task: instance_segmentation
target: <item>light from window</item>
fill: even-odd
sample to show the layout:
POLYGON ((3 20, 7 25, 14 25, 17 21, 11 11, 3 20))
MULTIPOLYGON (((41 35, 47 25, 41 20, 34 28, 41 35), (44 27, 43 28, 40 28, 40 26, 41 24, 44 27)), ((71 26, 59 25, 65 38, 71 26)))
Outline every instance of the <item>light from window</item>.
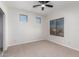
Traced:
POLYGON ((36 23, 37 23, 41 24, 41 17, 36 17, 36 23))
POLYGON ((20 15, 20 21, 21 23, 25 23, 28 22, 28 16, 26 15, 20 15))

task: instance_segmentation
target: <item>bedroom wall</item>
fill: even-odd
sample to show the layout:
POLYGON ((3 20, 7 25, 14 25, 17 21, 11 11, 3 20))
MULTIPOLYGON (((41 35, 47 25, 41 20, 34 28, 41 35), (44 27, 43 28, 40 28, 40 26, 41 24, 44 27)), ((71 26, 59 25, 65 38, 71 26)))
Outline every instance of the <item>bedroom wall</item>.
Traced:
POLYGON ((44 20, 43 22, 44 17, 41 15, 34 13, 23 10, 18 9, 9 7, 8 10, 8 17, 9 15, 8 20, 8 28, 9 26, 8 31, 8 46, 14 46, 12 45, 22 44, 30 42, 42 40, 44 38, 43 35, 44 37, 43 33, 43 29, 44 27, 43 26, 44 22, 43 24, 44 20), (21 14, 28 15, 28 22, 23 24, 19 21, 19 15, 21 14), (34 18, 37 16, 41 16, 42 17, 41 24, 36 23, 36 19, 34 18))
POLYGON ((50 16, 49 14, 47 18, 47 23, 48 27, 47 25, 48 32, 47 30, 48 40, 49 40, 58 44, 71 48, 79 51, 79 5, 78 4, 75 4, 71 5, 66 6, 68 7, 63 7, 63 8, 59 10, 60 9, 56 10, 52 11, 54 12, 51 12, 50 16), (61 18, 62 17, 64 17, 64 37, 62 37, 50 35, 50 25, 49 24, 50 20, 61 18))

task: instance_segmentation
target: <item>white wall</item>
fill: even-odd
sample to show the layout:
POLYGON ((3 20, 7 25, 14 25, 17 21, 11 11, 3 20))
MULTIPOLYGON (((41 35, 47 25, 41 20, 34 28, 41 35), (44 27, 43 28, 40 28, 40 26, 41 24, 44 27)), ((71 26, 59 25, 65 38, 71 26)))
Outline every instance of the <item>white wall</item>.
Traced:
POLYGON ((50 13, 52 14, 47 17, 48 21, 48 22, 47 25, 48 23, 48 28, 46 29, 48 29, 47 33, 48 31, 47 35, 48 33, 48 38, 50 39, 47 39, 54 42, 68 47, 79 51, 79 5, 77 4, 72 5, 70 7, 70 5, 66 7, 65 7, 62 9, 53 11, 53 12, 50 13), (50 25, 49 24, 50 20, 61 18, 62 17, 64 17, 64 37, 61 37, 50 35, 50 25))
POLYGON ((22 10, 13 8, 10 8, 9 6, 8 11, 8 28, 9 26, 8 31, 8 46, 11 46, 19 44, 31 42, 36 41, 42 40, 43 38, 43 20, 45 18, 40 15, 35 13, 34 13, 22 10), (21 14, 28 15, 28 22, 24 24, 22 24, 19 20, 19 15, 21 14), (42 17, 42 21, 41 24, 37 24, 35 20, 36 20, 35 17, 37 16, 41 16, 42 17))

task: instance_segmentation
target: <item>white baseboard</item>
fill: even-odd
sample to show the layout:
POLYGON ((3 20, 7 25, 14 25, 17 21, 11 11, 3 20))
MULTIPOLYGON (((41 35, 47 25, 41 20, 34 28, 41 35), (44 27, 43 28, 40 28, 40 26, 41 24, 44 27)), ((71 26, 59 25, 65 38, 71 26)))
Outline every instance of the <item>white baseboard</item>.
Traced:
POLYGON ((9 43, 8 47, 18 45, 28 43, 39 41, 44 39, 38 39, 40 40, 35 39, 35 40, 23 41, 13 42, 9 42, 9 43))
POLYGON ((64 44, 59 43, 48 39, 48 41, 55 43, 62 46, 66 47, 79 52, 79 49, 74 48, 70 46, 68 46, 64 44))

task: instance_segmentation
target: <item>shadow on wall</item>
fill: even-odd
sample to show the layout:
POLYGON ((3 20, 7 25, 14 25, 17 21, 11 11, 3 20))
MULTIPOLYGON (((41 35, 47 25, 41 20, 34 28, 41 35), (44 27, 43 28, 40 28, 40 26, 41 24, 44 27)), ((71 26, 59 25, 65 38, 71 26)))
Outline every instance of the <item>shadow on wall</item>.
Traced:
POLYGON ((4 14, 1 8, 0 9, 0 51, 4 50, 3 49, 3 16, 4 14))

